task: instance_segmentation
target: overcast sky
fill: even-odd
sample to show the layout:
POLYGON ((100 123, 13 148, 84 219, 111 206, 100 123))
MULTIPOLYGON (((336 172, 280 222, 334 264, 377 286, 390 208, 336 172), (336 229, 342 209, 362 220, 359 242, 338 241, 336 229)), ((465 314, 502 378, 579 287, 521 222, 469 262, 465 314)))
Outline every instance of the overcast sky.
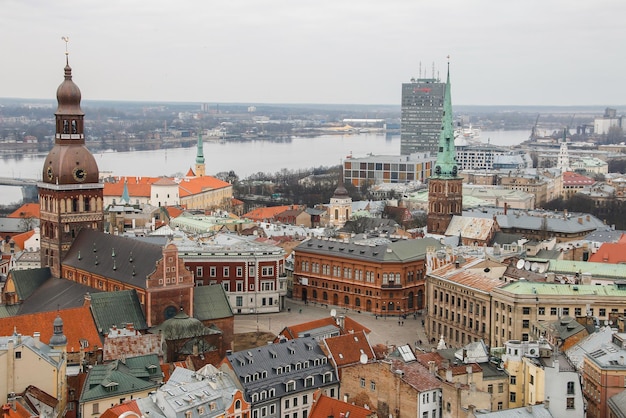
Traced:
POLYGON ((421 75, 431 77, 434 64, 436 74, 445 80, 446 56, 450 55, 453 105, 626 105, 626 0, 381 0, 166 0, 0 0, 0 50, 3 54, 0 69, 0 97, 52 99, 63 77, 65 44, 60 37, 69 36, 70 65, 85 100, 126 100, 266 103, 400 104, 401 84, 421 75))

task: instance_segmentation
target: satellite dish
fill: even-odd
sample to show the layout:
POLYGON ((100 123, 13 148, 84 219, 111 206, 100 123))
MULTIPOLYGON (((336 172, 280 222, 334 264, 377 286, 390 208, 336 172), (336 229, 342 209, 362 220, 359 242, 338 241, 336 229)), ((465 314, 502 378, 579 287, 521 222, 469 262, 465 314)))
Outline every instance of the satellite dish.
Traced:
POLYGON ((531 268, 531 263, 528 261, 527 260, 524 264, 524 269, 526 270, 530 270, 531 268))
POLYGON ((609 321, 607 320, 606 321, 605 319, 604 324, 606 327, 609 323, 609 321))
POLYGON ((523 269, 524 265, 524 260, 521 259, 517 261, 516 266, 517 269, 523 269))
POLYGON ((331 309, 330 314, 331 317, 336 317, 337 313, 336 309, 331 309))
POLYGON ((531 266, 531 270, 534 272, 538 272, 539 271, 539 267, 538 263, 534 262, 531 266))
POLYGON ((359 360, 361 364, 366 364, 368 360, 367 354, 363 353, 361 353, 360 358, 360 360, 359 360))

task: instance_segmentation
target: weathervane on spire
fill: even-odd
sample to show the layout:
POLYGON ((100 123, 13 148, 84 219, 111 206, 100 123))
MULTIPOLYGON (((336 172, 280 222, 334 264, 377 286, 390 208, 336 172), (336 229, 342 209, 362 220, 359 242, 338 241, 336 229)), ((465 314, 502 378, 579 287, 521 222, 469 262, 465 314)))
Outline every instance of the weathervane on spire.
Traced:
POLYGON ((62 36, 61 39, 66 43, 65 47, 66 63, 68 63, 68 59, 69 53, 68 49, 69 37, 67 36, 62 36))

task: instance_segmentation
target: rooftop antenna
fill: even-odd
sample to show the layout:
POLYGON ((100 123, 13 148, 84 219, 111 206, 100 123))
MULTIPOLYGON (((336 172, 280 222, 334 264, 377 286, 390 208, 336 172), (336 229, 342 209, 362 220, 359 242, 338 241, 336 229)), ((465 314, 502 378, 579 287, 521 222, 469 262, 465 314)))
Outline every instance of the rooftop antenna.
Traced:
POLYGON ((432 78, 435 78, 435 64, 433 61, 432 66, 432 78))
POLYGON ((422 64, 420 60, 419 65, 419 69, 418 78, 422 78, 422 64))

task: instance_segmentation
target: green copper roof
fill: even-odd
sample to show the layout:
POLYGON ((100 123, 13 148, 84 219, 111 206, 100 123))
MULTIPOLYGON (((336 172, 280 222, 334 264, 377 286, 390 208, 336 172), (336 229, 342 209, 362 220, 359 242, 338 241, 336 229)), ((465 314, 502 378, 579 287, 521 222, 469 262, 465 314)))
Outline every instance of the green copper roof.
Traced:
POLYGON ((434 172, 430 178, 445 179, 451 179, 458 178, 458 169, 456 157, 454 138, 454 129, 452 113, 451 96, 451 90, 449 64, 448 69, 447 78, 444 96, 443 117, 438 149, 437 158, 435 165, 434 172))
POLYGON ((576 285, 555 283, 516 281, 502 287, 499 291, 509 292, 514 294, 523 295, 543 295, 564 296, 564 297, 577 295, 580 296, 603 297, 626 297, 626 289, 620 287, 614 284, 600 286, 594 285, 576 285))
POLYGON ((205 160, 203 154, 203 143, 201 134, 198 135, 197 150, 196 163, 199 164, 204 164, 205 160))

